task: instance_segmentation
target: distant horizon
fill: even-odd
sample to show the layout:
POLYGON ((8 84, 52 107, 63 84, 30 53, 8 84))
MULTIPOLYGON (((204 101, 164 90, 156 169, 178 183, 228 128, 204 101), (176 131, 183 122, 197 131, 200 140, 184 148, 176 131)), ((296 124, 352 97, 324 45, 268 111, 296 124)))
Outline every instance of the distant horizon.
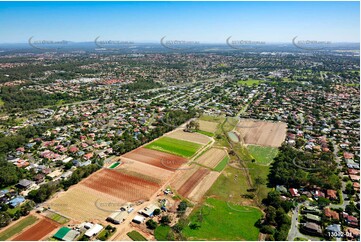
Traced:
MULTIPOLYGON (((95 41, 94 40, 82 41, 74 41, 63 39, 55 40, 47 39, 44 41, 66 41, 67 43, 74 44, 91 43, 95 43, 95 41)), ((160 40, 156 41, 154 40, 151 40, 147 41, 137 41, 131 44, 160 44, 160 40)), ((288 41, 282 41, 278 42, 268 41, 263 41, 266 42, 262 45, 273 44, 292 44, 292 40, 288 41)), ((29 45, 29 42, 17 42, 11 43, 7 42, 1 43, 0 41, 0 45, 29 45)), ((360 44, 360 42, 342 41, 333 42, 331 41, 330 45, 335 44, 360 44)), ((222 44, 227 45, 226 40, 223 42, 213 42, 209 41, 205 42, 203 41, 199 41, 199 45, 206 44, 222 44)), ((111 40, 114 41, 118 41, 116 40, 111 40)), ((130 41, 132 40, 127 40, 130 41)), ((198 40, 193 40, 196 41, 198 40)), ((249 40, 244 40, 247 41, 249 40)), ((253 44, 248 44, 251 45, 253 44)))
MULTIPOLYGON (((225 42, 200 42, 199 45, 227 45, 227 43, 225 42)), ((91 44, 95 42, 93 41, 84 41, 76 42, 78 41, 73 41, 63 40, 66 41, 70 44, 91 44)), ((27 43, 28 42, 9 43, 3 42, 5 43, 0 43, 0 47, 2 45, 29 45, 30 48, 32 46, 27 43)), ((291 40, 290 42, 267 42, 262 46, 267 45, 288 44, 292 45, 292 44, 291 40)), ((360 42, 353 42, 341 41, 339 42, 331 42, 330 45, 341 44, 360 44, 360 42)), ((142 42, 135 42, 134 45, 141 44, 160 44, 160 41, 146 41, 142 42)))
POLYGON ((173 40, 192 40, 207 44, 222 44, 230 35, 235 40, 264 41, 268 43, 290 43, 295 36, 305 40, 329 41, 333 43, 360 43, 360 2, 0 2, 0 24, 6 27, 0 28, 0 44, 18 44, 27 43, 31 36, 39 40, 51 40, 55 41, 64 40, 79 43, 92 42, 89 36, 100 37, 104 40, 129 40, 139 43, 158 43, 163 36, 173 40))

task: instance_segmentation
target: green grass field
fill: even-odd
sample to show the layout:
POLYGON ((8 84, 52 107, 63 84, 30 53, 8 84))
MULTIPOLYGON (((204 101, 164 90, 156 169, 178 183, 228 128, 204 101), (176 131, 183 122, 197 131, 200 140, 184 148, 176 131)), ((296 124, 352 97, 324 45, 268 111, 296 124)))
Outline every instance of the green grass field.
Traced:
POLYGON ((224 170, 206 194, 208 196, 213 196, 225 201, 237 202, 241 199, 241 195, 247 193, 247 189, 252 188, 248 186, 247 178, 244 173, 244 170, 237 169, 227 165, 224 170))
POLYGON ((249 79, 245 81, 240 80, 239 79, 238 84, 243 85, 249 86, 258 85, 264 81, 261 80, 249 79))
POLYGON ((69 219, 57 213, 53 212, 50 212, 50 210, 47 216, 49 218, 61 224, 65 224, 65 223, 69 222, 69 219))
POLYGON ((254 226, 256 222, 262 215, 261 211, 255 208, 233 205, 223 201, 212 198, 208 198, 203 206, 193 211, 190 216, 190 224, 196 224, 200 226, 196 229, 192 229, 188 226, 183 229, 183 235, 189 240, 250 240, 257 241, 258 239, 259 229, 254 226))
POLYGON ((268 173, 269 175, 270 166, 266 166, 262 164, 253 163, 251 162, 246 162, 247 166, 249 169, 249 173, 251 177, 253 184, 256 184, 256 179, 257 177, 262 178, 265 182, 265 183, 258 186, 258 190, 257 194, 258 202, 261 202, 263 198, 266 198, 269 191, 270 193, 271 189, 272 188, 267 187, 267 184, 266 184, 268 173))
POLYGON ((0 234, 0 241, 3 241, 8 239, 16 234, 20 233, 22 231, 27 227, 31 225, 37 221, 38 220, 36 217, 32 216, 29 216, 16 223, 10 227, 6 229, 2 232, 0 234))
POLYGON ((112 164, 108 167, 111 169, 113 169, 117 167, 120 163, 118 162, 116 162, 112 164))
POLYGON ((145 148, 156 150, 172 154, 177 155, 188 158, 194 155, 202 146, 202 145, 182 140, 180 140, 168 137, 162 137, 157 140, 145 146, 145 148))
POLYGON ((147 241, 147 239, 142 235, 138 232, 134 230, 132 231, 128 233, 127 232, 128 237, 129 237, 134 241, 147 241))
POLYGON ((253 145, 248 145, 247 148, 252 157, 256 160, 256 162, 268 165, 269 164, 271 163, 276 156, 278 152, 278 148, 261 146, 253 145))
POLYGON ((4 106, 5 103, 4 102, 0 97, 0 107, 4 106))
POLYGON ((197 130, 196 132, 207 136, 212 137, 214 136, 214 133, 201 130, 197 130))
POLYGON ((226 158, 225 156, 221 162, 219 162, 219 164, 213 169, 216 171, 220 172, 225 168, 229 161, 229 157, 227 155, 226 158))
POLYGON ((155 229, 154 234, 154 235, 157 241, 168 241, 168 240, 167 236, 170 230, 170 227, 168 226, 159 226, 155 229))

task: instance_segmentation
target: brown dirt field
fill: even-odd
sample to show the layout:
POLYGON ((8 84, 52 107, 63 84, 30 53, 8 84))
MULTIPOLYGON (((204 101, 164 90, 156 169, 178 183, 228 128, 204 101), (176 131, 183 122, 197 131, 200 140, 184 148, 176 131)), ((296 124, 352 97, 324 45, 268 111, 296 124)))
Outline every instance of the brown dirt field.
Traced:
POLYGON ((178 170, 174 176, 171 179, 170 183, 172 188, 176 189, 174 190, 179 190, 186 181, 196 172, 200 169, 200 166, 196 165, 192 165, 191 164, 190 169, 178 170))
POLYGON ((198 120, 199 124, 199 126, 200 130, 201 130, 214 133, 217 129, 218 123, 214 122, 206 121, 202 120, 198 120))
POLYGON ((282 144, 286 137, 287 124, 283 122, 272 122, 260 121, 256 120, 242 119, 237 126, 237 130, 240 134, 246 144, 252 144, 264 146, 278 147, 282 144))
POLYGON ((169 137, 173 138, 187 141, 204 145, 210 142, 211 140, 211 138, 205 135, 197 133, 184 132, 183 130, 179 130, 179 129, 167 134, 166 136, 169 137))
POLYGON ((187 180, 186 181, 178 191, 178 193, 184 197, 188 197, 188 196, 193 190, 201 181, 204 177, 210 173, 211 172, 207 169, 205 168, 201 168, 196 172, 187 180))
POLYGON ((93 174, 89 178, 82 181, 81 184, 85 186, 93 189, 100 192, 113 196, 117 198, 131 202, 141 200, 146 200, 150 198, 160 187, 157 183, 147 181, 143 179, 124 174, 115 170, 104 169, 93 174))
POLYGON ((54 198, 48 202, 52 210, 54 210, 60 214, 73 219, 79 222, 87 221, 98 222, 103 222, 104 220, 111 212, 106 210, 119 209, 120 205, 124 204, 126 201, 105 194, 84 186, 80 184, 77 184, 69 189, 68 191, 61 193, 54 198), (112 205, 106 206, 102 206, 103 203, 110 203, 111 201, 112 205))
POLYGON ((188 196, 189 199, 193 201, 197 202, 201 201, 205 193, 210 189, 213 184, 217 179, 221 173, 213 171, 211 171, 208 175, 203 178, 200 182, 192 191, 188 196))
POLYGON ((40 240, 57 228, 61 226, 61 225, 49 219, 45 218, 43 218, 37 223, 32 226, 17 236, 12 239, 14 241, 36 241, 40 240))
POLYGON ((124 173, 127 174, 131 175, 136 173, 139 175, 134 175, 138 177, 140 176, 145 179, 149 181, 154 182, 159 184, 164 182, 175 172, 165 169, 164 167, 162 168, 155 166, 142 162, 123 157, 122 156, 121 161, 125 163, 114 169, 124 173))
POLYGON ((137 161, 138 161, 151 165, 164 169, 171 171, 174 171, 182 165, 182 164, 187 162, 187 159, 185 158, 170 154, 154 150, 143 148, 141 147, 127 153, 122 156, 123 157, 137 161))
POLYGON ((216 167, 221 160, 226 156, 226 153, 224 149, 211 148, 203 154, 198 158, 197 158, 196 162, 202 165, 212 168, 216 167))

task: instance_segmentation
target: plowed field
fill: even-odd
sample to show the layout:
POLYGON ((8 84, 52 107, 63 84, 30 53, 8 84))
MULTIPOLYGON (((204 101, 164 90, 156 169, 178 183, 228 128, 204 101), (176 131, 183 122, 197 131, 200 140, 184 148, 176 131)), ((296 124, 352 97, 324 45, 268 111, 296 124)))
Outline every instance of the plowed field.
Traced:
POLYGON ((40 240, 57 228, 61 225, 48 219, 44 218, 45 219, 42 219, 37 223, 32 226, 17 236, 12 239, 14 241, 36 241, 40 240))

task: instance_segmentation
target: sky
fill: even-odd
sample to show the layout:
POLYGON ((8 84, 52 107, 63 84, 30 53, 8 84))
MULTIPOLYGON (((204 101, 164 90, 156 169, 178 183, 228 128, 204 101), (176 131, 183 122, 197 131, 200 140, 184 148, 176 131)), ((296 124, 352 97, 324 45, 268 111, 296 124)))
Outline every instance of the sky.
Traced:
POLYGON ((198 41, 202 43, 224 43, 228 37, 232 36, 232 40, 244 40, 272 42, 289 42, 297 35, 298 39, 339 42, 360 42, 360 2, 0 2, 0 43, 27 43, 30 36, 35 40, 48 40, 57 41, 64 40, 77 42, 94 41, 98 36, 101 40, 147 42, 159 42, 162 37, 172 40, 198 41))

